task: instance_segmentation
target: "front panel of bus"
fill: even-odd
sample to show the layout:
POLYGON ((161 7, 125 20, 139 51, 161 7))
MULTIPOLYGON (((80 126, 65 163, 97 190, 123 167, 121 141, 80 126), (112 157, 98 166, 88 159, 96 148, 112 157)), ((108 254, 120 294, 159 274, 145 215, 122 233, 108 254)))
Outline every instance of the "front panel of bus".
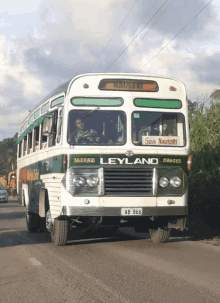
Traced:
POLYGON ((61 197, 62 213, 68 215, 91 216, 167 215, 187 215, 187 157, 189 153, 189 141, 188 118, 185 87, 180 81, 161 77, 150 77, 126 75, 84 75, 73 80, 67 93, 63 128, 64 152, 67 156, 68 169, 62 180, 61 197))

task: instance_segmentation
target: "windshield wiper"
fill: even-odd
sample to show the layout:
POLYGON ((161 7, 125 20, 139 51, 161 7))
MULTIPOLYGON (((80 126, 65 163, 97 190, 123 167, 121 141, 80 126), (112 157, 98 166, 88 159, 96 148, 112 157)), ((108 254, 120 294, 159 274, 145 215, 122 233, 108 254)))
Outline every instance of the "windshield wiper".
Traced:
POLYGON ((90 115, 91 114, 95 111, 101 110, 100 109, 100 107, 98 107, 96 108, 83 117, 83 119, 90 115))

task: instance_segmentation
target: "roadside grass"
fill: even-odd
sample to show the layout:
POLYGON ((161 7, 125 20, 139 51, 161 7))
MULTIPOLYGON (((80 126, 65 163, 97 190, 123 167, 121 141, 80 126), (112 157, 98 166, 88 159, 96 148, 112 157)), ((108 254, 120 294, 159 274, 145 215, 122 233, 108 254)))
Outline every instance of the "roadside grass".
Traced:
POLYGON ((216 236, 216 237, 211 238, 213 239, 205 239, 204 242, 208 244, 211 244, 216 246, 220 246, 220 236, 216 236))

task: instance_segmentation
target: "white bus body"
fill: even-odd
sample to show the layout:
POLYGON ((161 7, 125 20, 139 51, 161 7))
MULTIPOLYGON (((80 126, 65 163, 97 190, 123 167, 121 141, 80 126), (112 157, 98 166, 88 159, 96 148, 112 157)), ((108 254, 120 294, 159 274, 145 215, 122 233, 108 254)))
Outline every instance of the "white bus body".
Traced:
POLYGON ((184 228, 187 215, 188 174, 191 161, 190 154, 187 100, 185 86, 181 81, 168 77, 133 74, 88 74, 77 76, 54 92, 33 110, 22 125, 18 140, 18 191, 21 203, 27 207, 27 224, 29 231, 33 232, 46 227, 51 233, 52 239, 56 245, 62 245, 66 243, 69 230, 80 233, 95 225, 100 224, 116 229, 123 224, 134 226, 137 231, 149 230, 153 241, 163 242, 169 239, 170 228, 184 228))

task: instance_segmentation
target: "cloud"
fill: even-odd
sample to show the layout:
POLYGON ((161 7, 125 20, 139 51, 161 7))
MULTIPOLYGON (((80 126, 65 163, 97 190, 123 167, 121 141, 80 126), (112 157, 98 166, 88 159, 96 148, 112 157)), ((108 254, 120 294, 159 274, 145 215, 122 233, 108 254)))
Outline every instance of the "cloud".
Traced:
POLYGON ((0 27, 3 27, 1 28, 8 26, 12 25, 10 24, 12 23, 5 23, 3 17, 0 22, 0 27))
MULTIPOLYGON (((78 74, 90 72, 104 72, 125 48, 125 44, 129 42, 149 21, 158 10, 158 12, 137 38, 107 72, 136 72, 154 56, 161 48, 165 44, 192 19, 208 1, 202 0, 193 1, 189 0, 177 1, 168 0, 161 10, 159 9, 165 0, 152 1, 140 0, 136 2, 125 0, 118 1, 112 0, 101 1, 79 0, 44 0, 16 2, 9 0, 1 5, 1 11, 7 11, 9 16, 25 13, 30 18, 22 24, 23 31, 16 32, 17 26, 16 19, 7 19, 5 14, 3 22, 7 25, 7 34, 0 36, 0 63, 1 67, 0 74, 0 114, 4 116, 8 128, 4 127, 5 132, 14 131, 16 123, 12 125, 11 117, 13 116, 16 122, 16 114, 34 108, 49 92, 78 74), (129 54, 136 44, 139 40, 139 45, 129 54), (30 20, 34 11, 35 21, 30 20)), ((159 54, 140 72, 167 75, 178 78, 186 84, 189 95, 194 96, 201 92, 209 91, 218 84, 219 57, 220 45, 216 43, 219 33, 220 13, 217 1, 214 1, 159 54)), ((18 114, 19 121, 25 117, 18 114)))
POLYGON ((0 96, 0 107, 5 106, 9 104, 9 99, 6 97, 0 96))
POLYGON ((12 0, 8 0, 6 1, 1 1, 1 12, 7 12, 8 15, 14 15, 28 13, 37 11, 41 2, 41 0, 33 0, 35 1, 24 0, 16 1, 12 0))
POLYGON ((0 139, 1 141, 6 138, 11 137, 12 137, 16 134, 15 133, 19 131, 20 125, 27 116, 28 114, 28 110, 25 109, 21 111, 17 111, 13 113, 11 113, 7 115, 2 115, 0 112, 0 126, 1 130, 0 139))
POLYGON ((220 54, 218 53, 214 53, 210 56, 209 54, 209 56, 204 52, 203 52, 199 54, 198 55, 195 60, 193 60, 190 64, 190 69, 194 71, 198 82, 202 83, 211 84, 218 86, 220 85, 220 79, 219 75, 220 65, 220 54))
POLYGON ((41 82, 38 77, 35 77, 31 75, 22 62, 21 58, 17 62, 11 63, 10 56, 11 52, 16 53, 16 49, 12 49, 12 45, 8 42, 4 36, 0 36, 0 46, 3 51, 0 55, 0 66, 1 64, 0 76, 0 127, 2 130, 0 140, 9 136, 13 136, 18 129, 19 129, 19 125, 28 113, 28 109, 32 109, 33 104, 39 102, 39 96, 41 96, 42 91, 42 87, 41 82))

